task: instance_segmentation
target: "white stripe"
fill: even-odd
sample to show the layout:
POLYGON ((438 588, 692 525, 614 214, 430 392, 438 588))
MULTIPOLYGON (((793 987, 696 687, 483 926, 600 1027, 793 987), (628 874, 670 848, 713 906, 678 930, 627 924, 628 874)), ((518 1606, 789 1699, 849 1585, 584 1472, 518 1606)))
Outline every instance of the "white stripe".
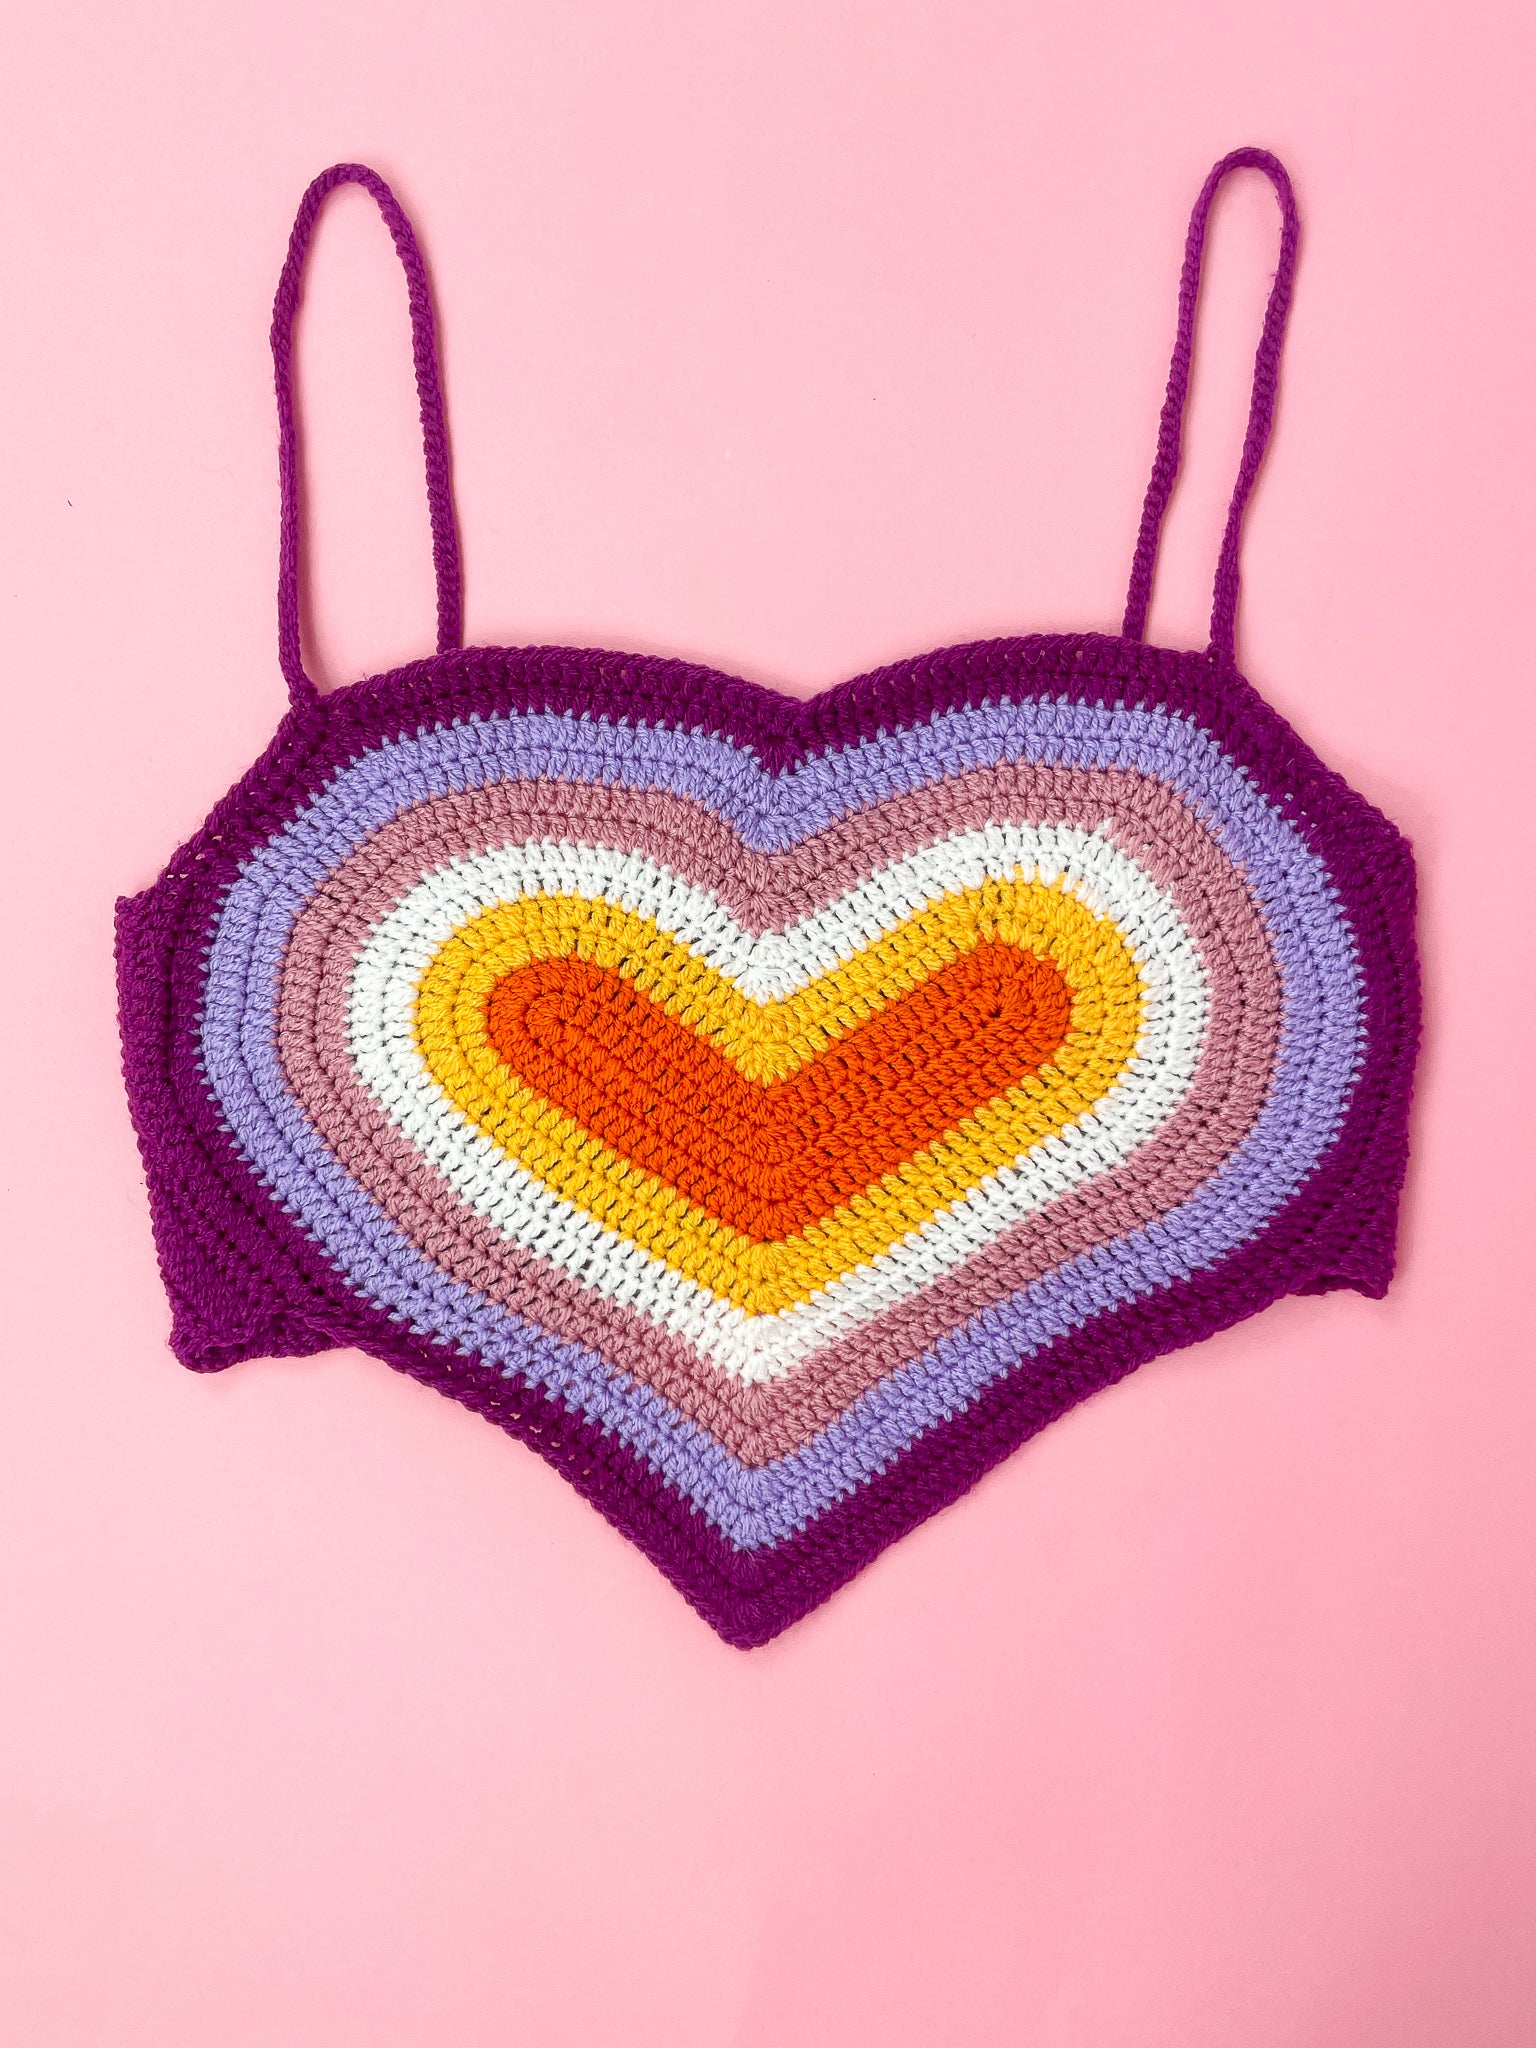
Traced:
POLYGON ((1170 1115, 1192 1082, 1204 1034, 1208 992, 1198 953, 1175 906, 1139 867, 1102 835, 1075 827, 995 825, 946 840, 893 863, 805 921, 754 940, 711 893, 684 882, 644 855, 535 840, 449 863, 421 880, 375 928, 352 970, 348 1034, 359 1080, 465 1202, 502 1232, 613 1300, 651 1316, 727 1371, 752 1382, 787 1375, 802 1360, 943 1276, 1015 1222, 1086 1179, 1113 1170, 1170 1115), (488 908, 529 896, 559 894, 615 904, 655 920, 753 1000, 784 999, 929 904, 990 879, 1056 884, 1118 926, 1146 985, 1143 1028, 1126 1073, 1087 1115, 981 1182, 961 1201, 793 1309, 750 1316, 557 1195, 476 1128, 433 1079, 416 1042, 414 1012, 421 975, 453 931, 488 908))

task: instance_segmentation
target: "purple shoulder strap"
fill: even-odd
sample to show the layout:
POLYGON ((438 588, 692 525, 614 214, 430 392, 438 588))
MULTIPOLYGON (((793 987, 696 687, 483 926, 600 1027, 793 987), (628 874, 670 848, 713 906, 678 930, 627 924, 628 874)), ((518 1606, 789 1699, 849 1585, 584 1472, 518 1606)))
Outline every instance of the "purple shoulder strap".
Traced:
POLYGON ((300 487, 298 442, 292 378, 293 325, 301 298, 304 267, 318 215, 328 194, 338 186, 354 182, 369 191, 384 217, 405 272, 412 332, 414 368, 420 407, 437 592, 438 652, 462 647, 462 580, 459 541, 452 498, 447 434, 437 355, 434 318, 424 262, 410 223, 384 179, 361 164, 337 164, 315 178, 300 202, 275 298, 271 334, 278 413, 281 512, 278 596, 279 658, 295 705, 316 696, 316 687, 303 668, 300 632, 300 487))
POLYGON ((1284 166, 1270 152, 1249 146, 1230 153, 1213 167, 1196 201, 1189 226, 1179 292, 1177 330, 1154 463, 1142 513, 1123 626, 1124 638, 1143 639, 1162 523, 1179 469, 1183 420, 1193 352, 1194 328, 1208 218, 1217 190, 1231 172, 1248 167, 1263 172, 1274 186, 1282 215, 1279 258, 1257 351, 1248 423, 1216 572, 1211 629, 1211 652, 1232 660, 1240 576, 1240 546, 1244 513, 1269 440, 1276 399, 1280 354, 1293 292, 1299 224, 1293 188, 1284 166))
MULTIPOLYGON (((406 276, 436 573, 439 653, 462 646, 462 574, 431 298, 421 253, 408 219, 383 178, 361 164, 339 164, 318 175, 301 199, 276 295, 271 334, 278 410, 281 512, 278 598, 280 663, 296 704, 317 694, 302 664, 299 592, 300 532, 298 435, 292 383, 293 324, 301 298, 304 267, 318 214, 328 194, 340 184, 358 183, 372 195, 387 223, 406 276)), ((1250 147, 1234 151, 1214 166, 1198 196, 1190 222, 1180 285, 1176 336, 1153 468, 1142 513, 1123 626, 1124 637, 1139 640, 1144 634, 1162 523, 1178 472, 1205 238, 1211 206, 1222 181, 1235 169, 1258 168, 1274 185, 1283 217, 1279 260, 1259 342, 1247 429, 1216 572, 1211 631, 1212 652, 1233 657, 1243 515, 1269 439, 1275 403, 1280 353, 1293 290, 1299 221, 1291 182, 1281 162, 1267 151, 1250 147)))

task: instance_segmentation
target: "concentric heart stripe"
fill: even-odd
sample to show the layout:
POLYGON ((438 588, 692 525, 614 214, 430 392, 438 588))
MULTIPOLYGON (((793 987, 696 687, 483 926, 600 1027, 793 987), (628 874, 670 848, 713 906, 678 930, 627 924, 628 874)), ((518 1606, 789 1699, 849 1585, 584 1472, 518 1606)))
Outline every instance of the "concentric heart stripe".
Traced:
MULTIPOLYGON (((931 1204, 910 1211, 907 1236, 893 1242, 888 1232, 871 1244, 869 1262, 850 1267, 835 1244, 823 1285, 804 1306, 749 1317, 692 1275, 631 1241, 639 1225, 613 1235, 601 1260, 593 1260, 591 1216, 504 1152, 443 1096, 414 1037, 424 957, 429 963, 468 906, 499 890, 511 893, 543 872, 544 849, 505 849, 488 857, 495 881, 469 862, 422 884, 427 903, 409 899, 371 932, 356 966, 348 1015, 349 1054, 357 1075, 396 1127, 428 1156, 468 1203, 521 1237, 529 1204, 538 1216, 542 1253, 595 1288, 655 1313, 726 1367, 755 1379, 778 1376, 831 1338, 891 1306, 892 1285, 903 1293, 957 1264, 1009 1223, 1106 1166, 1116 1166, 1155 1129, 1193 1077, 1205 1000, 1203 976, 1187 937, 1142 877, 1109 846, 1078 834, 1096 867, 1120 878, 1139 903, 1149 942, 1143 962, 1145 1058, 1133 1069, 1134 1021, 1120 1022, 1108 1066, 1090 1037, 1083 1050, 1097 1059, 1077 1122, 1012 1165, 957 1180, 949 1209, 934 1214, 931 1204), (1127 1070, 1093 1110, 1091 1096, 1123 1059, 1127 1070)), ((592 851, 583 856, 596 872, 612 865, 611 898, 641 891, 635 861, 592 851)), ((1098 876, 1099 902, 1090 909, 1053 890, 1046 893, 1085 924, 1117 906, 1098 876)), ((706 906, 693 930, 719 922, 706 906)), ((1120 967, 1121 991, 1129 995, 1130 973, 1120 967)), ((898 930, 898 950, 911 936, 898 930)))
MULTIPOLYGON (((367 747, 246 860, 220 906, 208 957, 200 1028, 204 1069, 231 1139, 366 1305, 428 1342, 544 1387, 637 1453, 742 1552, 787 1543, 1024 1359, 1151 1291, 1181 1286, 1260 1233, 1317 1166, 1347 1106, 1364 1028, 1355 946, 1326 868, 1304 838, 1195 723, 1160 710, 1033 699, 958 709, 770 772, 719 734, 510 710, 367 747), (1076 1021, 1083 981, 1119 992, 1098 1009, 1137 1020, 1060 1124, 997 1165, 955 1147, 996 1094, 795 1235, 806 1242, 899 1190, 918 1155, 949 1143, 958 1189, 874 1253, 850 1238, 847 1265, 782 1305, 736 1299, 721 1267, 693 1274, 683 1239, 646 1243, 646 1188, 722 1238, 735 1228, 502 1059, 491 1025, 496 991, 535 962, 573 961, 616 979, 761 1089, 779 1086, 962 959, 878 951, 989 889, 1050 898, 1099 942, 1059 960, 1038 929, 1015 952, 1052 965, 1075 1006, 1061 1049, 1016 1083, 1055 1087, 1062 1062, 1108 1027, 1076 1021), (774 1031, 742 1034, 747 1008, 799 1002, 774 1031), (837 994, 819 1016, 802 999, 829 976, 837 994), (848 974, 865 956, 881 962, 857 999, 848 974)), ((970 951, 1002 943, 994 904, 968 926, 970 951)))
MULTIPOLYGON (((924 964, 935 978, 989 940, 1050 965, 1072 990, 1068 1023, 1045 1074, 1018 1067, 977 1108, 943 1121, 933 1141, 898 1158, 886 1176, 865 1175, 828 1217, 817 1207, 805 1226, 766 1245, 693 1204, 632 1157, 592 1142, 599 1134, 562 1115, 506 1067, 488 1037, 488 1004, 499 982, 529 943, 527 926, 554 909, 543 944, 575 943, 569 900, 539 899, 485 914, 445 944, 420 984, 416 1011, 421 1060, 449 1101, 510 1157, 564 1198, 605 1221, 717 1295, 759 1318, 808 1299, 830 1282, 881 1254, 1046 1138, 1089 1115, 1127 1068, 1142 1022, 1135 960, 1122 940, 1071 899, 1027 884, 947 898, 856 961, 858 994, 848 989, 848 971, 812 982, 804 993, 829 1006, 833 1019, 860 1015, 855 1006, 889 963, 893 987, 924 964)), ((577 927, 598 954, 638 959, 655 929, 599 900, 577 927)), ((749 1022, 756 1016, 770 1044, 789 1005, 751 1005, 725 983, 749 1022)), ((686 984, 696 959, 677 947, 675 980, 686 984)), ((732 1007, 711 989, 704 1000, 728 1020, 732 1007)), ((360 1023, 353 1034, 360 1070, 367 1072, 360 1023)))
MULTIPOLYGON (((457 800, 446 800, 439 830, 414 811, 376 835, 356 857, 375 876, 351 895, 338 878, 319 892, 296 924, 286 963, 282 1055, 320 1129, 349 1162, 389 1161, 379 1200, 408 1233, 432 1232, 436 1255, 469 1283, 533 1314, 559 1334, 600 1347, 625 1369, 657 1385, 752 1463, 779 1455, 841 1410, 874 1376, 1059 1258, 1096 1240, 1054 1185, 1049 1157, 1032 1163, 1043 1176, 1045 1211, 1010 1227, 994 1255, 970 1257, 963 1283, 939 1282, 910 1303, 883 1311, 877 1289, 867 1339, 857 1333, 845 1285, 825 1322, 832 1347, 806 1357, 789 1388, 776 1389, 772 1408, 724 1388, 690 1345, 669 1342, 620 1304, 575 1306, 548 1268, 466 1209, 448 1254, 440 1185, 350 1076, 343 987, 358 944, 401 888, 392 880, 399 839, 411 842, 405 878, 471 850, 504 825, 500 809, 467 825, 457 800)), ((1139 1147, 1134 1162, 1098 1185, 1120 1214, 1145 1201, 1153 1215, 1176 1205, 1251 1124, 1270 1071, 1279 1010, 1273 969, 1254 907, 1200 829, 1176 803, 1136 826, 1138 784, 1127 778, 1077 778, 1069 792, 1088 823, 1102 822, 1102 805, 1117 803, 1148 865, 1182 864, 1177 893, 1210 961, 1218 1000, 1196 1084, 1157 1138, 1139 1147)), ((708 1336, 686 1301, 672 1319, 685 1334, 708 1336)), ((721 1361, 755 1378, 756 1360, 727 1353, 721 1361)), ((997 803, 1024 804, 1028 790, 988 791, 997 803)), ((520 829, 539 818, 520 803, 507 814, 520 829)), ((577 1231, 571 1239, 571 1257, 590 1260, 590 1245, 577 1231)), ((575 808, 582 794, 567 786, 557 801, 575 808)))

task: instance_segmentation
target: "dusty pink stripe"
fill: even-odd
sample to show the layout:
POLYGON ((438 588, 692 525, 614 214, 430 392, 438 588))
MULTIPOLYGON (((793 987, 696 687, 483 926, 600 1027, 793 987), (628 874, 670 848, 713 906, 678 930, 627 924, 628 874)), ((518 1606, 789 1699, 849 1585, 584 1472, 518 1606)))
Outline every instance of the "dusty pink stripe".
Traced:
MULTIPOLYGON (((993 822, 1036 823, 1066 819, 1063 802, 1086 807, 1093 821, 1138 814, 1143 801, 1133 793, 1153 785, 1134 771, 1102 771, 1006 764, 955 776, 851 815, 787 852, 770 854, 745 846, 731 827, 695 799, 662 792, 540 778, 447 795, 413 807, 376 832, 337 871, 352 889, 399 868, 407 855, 420 855, 422 874, 452 859, 527 840, 553 840, 641 852, 680 876, 710 890, 749 934, 780 930, 822 908, 892 861, 934 841, 993 822)), ((380 915, 398 898, 378 899, 380 915)))
POLYGON ((457 1279, 558 1334, 587 1344, 694 1418, 747 1463, 764 1463, 798 1447, 875 1381, 960 1323, 1072 1255, 1169 1211, 1215 1169, 1254 1121, 1269 1083, 1279 1025, 1279 986, 1259 918, 1243 885, 1192 813, 1163 785, 1127 772, 1007 767, 955 777, 846 820, 786 855, 757 855, 692 799, 588 785, 524 783, 438 799, 393 820, 336 871, 298 919, 285 963, 279 1025, 280 1054, 300 1100, 338 1156, 423 1251, 457 1279), (1194 1087, 1166 1125, 1121 1167, 1012 1227, 950 1275, 808 1359, 788 1381, 745 1387, 641 1313, 613 1304, 514 1242, 464 1204, 354 1079, 346 1039, 347 979, 365 933, 423 874, 444 861, 524 838, 565 838, 640 850, 717 894, 751 930, 772 929, 807 915, 879 866, 937 838, 988 823, 1051 821, 1089 827, 1113 820, 1111 837, 1175 899, 1199 947, 1210 980, 1211 1016, 1194 1087))

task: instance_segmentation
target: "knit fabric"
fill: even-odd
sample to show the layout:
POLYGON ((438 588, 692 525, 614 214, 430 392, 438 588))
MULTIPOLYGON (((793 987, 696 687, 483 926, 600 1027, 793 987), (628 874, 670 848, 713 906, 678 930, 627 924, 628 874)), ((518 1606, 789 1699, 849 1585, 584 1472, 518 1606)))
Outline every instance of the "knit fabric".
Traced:
POLYGON ((644 1550, 730 1643, 771 1638, 1067 1407, 1151 1358, 1232 1324, 1289 1292, 1384 1291, 1391 1275, 1417 1025, 1411 858, 1395 828, 1318 760, 1239 675, 1226 648, 1176 654, 1127 635, 1040 636, 954 648, 845 684, 806 704, 686 663, 568 649, 459 649, 324 696, 303 687, 271 747, 148 891, 118 906, 125 1061, 180 1359, 195 1370, 352 1344, 455 1396, 531 1444, 644 1550))

